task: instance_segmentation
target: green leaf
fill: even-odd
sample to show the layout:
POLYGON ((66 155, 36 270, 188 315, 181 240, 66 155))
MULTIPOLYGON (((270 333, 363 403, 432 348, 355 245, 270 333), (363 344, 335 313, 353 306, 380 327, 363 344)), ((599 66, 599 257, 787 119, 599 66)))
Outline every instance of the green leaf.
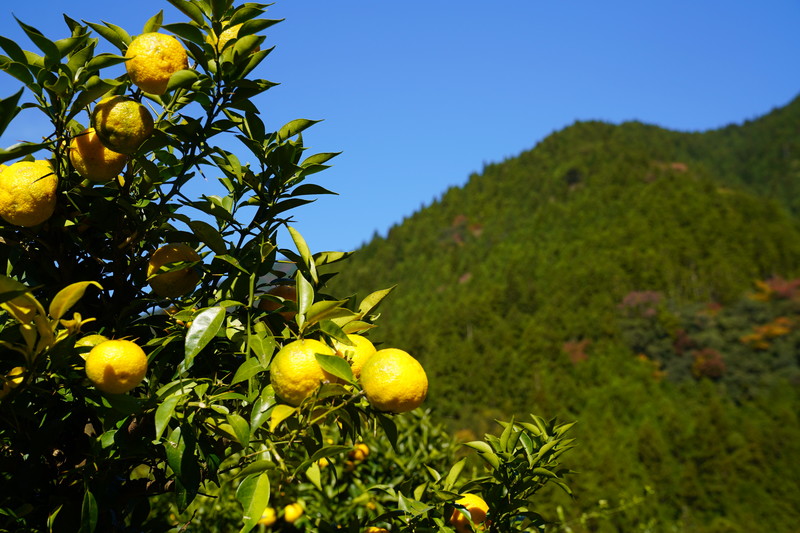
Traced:
POLYGON ((299 119, 291 121, 285 125, 278 131, 277 136, 278 143, 284 141, 298 134, 313 125, 321 121, 318 120, 299 119))
POLYGON ((190 88, 194 82, 199 79, 199 73, 194 70, 188 69, 182 69, 172 74, 168 82, 167 91, 171 91, 178 88, 190 88))
POLYGON ((259 321, 254 325, 248 340, 248 349, 256 356, 263 367, 267 367, 272 354, 276 346, 276 342, 274 338, 263 321, 259 321))
POLYGON ((176 427, 169 435, 164 444, 167 463, 176 475, 180 477, 182 474, 182 459, 186 447, 186 443, 181 434, 182 432, 181 427, 176 427))
POLYGON ((143 28, 142 33, 157 32, 160 28, 163 22, 163 10, 160 10, 157 14, 151 17, 145 24, 143 28))
POLYGON ((307 313, 313 302, 314 296, 314 291, 313 287, 309 282, 302 274, 302 272, 298 270, 295 277, 296 278, 297 298, 298 316, 303 316, 307 313))
POLYGON ((244 448, 248 446, 250 439, 250 428, 248 422, 241 416, 235 413, 227 414, 227 421, 232 427, 240 445, 244 448))
POLYGON ((17 115, 20 110, 18 103, 24 91, 24 88, 20 88, 18 92, 7 98, 0 100, 0 135, 4 132, 10 123, 17 115))
POLYGON ((377 419, 379 423, 384 431, 392 447, 397 454, 398 451, 397 446, 398 432, 397 425, 392 419, 387 416, 383 414, 377 414, 377 419))
POLYGON ((310 156, 303 161, 300 166, 304 167, 316 165, 320 165, 341 154, 341 152, 336 152, 334 153, 320 153, 314 154, 310 156))
POLYGON ((337 195, 339 194, 325 188, 315 184, 302 184, 297 187, 291 192, 291 196, 318 195, 329 194, 333 195, 337 195))
POLYGON ((191 367, 194 357, 215 337, 223 323, 225 317, 226 311, 224 307, 211 307, 202 311, 194 318, 186 336, 184 359, 180 367, 180 372, 185 372, 191 367))
POLYGON ((156 410, 155 417, 155 439, 160 440, 161 436, 166 428, 175 410, 177 404, 182 397, 178 395, 174 395, 169 397, 160 404, 156 410))
POLYGON ((246 380, 261 372, 267 370, 257 358, 248 358, 237 369, 231 382, 232 385, 246 380))
POLYGON ((311 483, 318 489, 316 490, 322 491, 321 480, 321 476, 319 464, 316 462, 312 462, 305 472, 306 476, 311 483))
POLYGON ((202 10, 192 3, 185 0, 166 0, 171 4, 182 12, 198 24, 203 25, 205 24, 205 22, 202 10))
POLYGON ((352 370, 346 360, 336 355, 315 354, 316 359, 322 369, 327 372, 349 383, 354 383, 355 379, 353 375, 352 370))
POLYGON ((205 42, 205 38, 202 30, 195 25, 188 23, 171 23, 163 26, 163 29, 169 31, 175 35, 200 46, 203 46, 205 42))
POLYGON ((269 502, 270 494, 270 483, 266 471, 259 474, 254 474, 243 479, 236 491, 236 497, 243 507, 243 519, 244 523, 239 533, 245 533, 251 531, 261 517, 269 502))
POLYGON ((466 463, 466 457, 463 457, 453 465, 450 469, 445 480, 443 488, 447 491, 451 490, 454 486, 460 475, 466 463))
POLYGON ((127 49, 127 47, 131 40, 129 35, 124 31, 124 35, 119 33, 109 24, 104 25, 90 22, 84 20, 82 21, 93 29, 104 38, 123 52, 127 49), (127 41, 124 37, 127 36, 127 41))
POLYGON ((104 288, 96 281, 86 281, 71 284, 58 292, 50 303, 49 310, 50 317, 54 320, 60 320, 63 315, 76 303, 83 297, 86 289, 90 286, 94 286, 101 290, 104 288))
POLYGON ((14 17, 17 22, 26 34, 31 40, 44 54, 46 58, 54 63, 58 61, 61 57, 58 48, 55 43, 46 38, 39 30, 22 22, 18 18, 14 17))
POLYGON ((314 284, 319 282, 313 257, 307 244, 299 232, 290 226, 286 226, 291 236, 303 262, 308 269, 314 284))
POLYGON ((27 58, 22 48, 15 42, 3 36, 0 36, 0 46, 9 56, 12 60, 23 65, 27 65, 27 58))
POLYGON ((319 302, 313 303, 306 313, 306 323, 309 325, 328 319, 347 317, 356 315, 351 311, 341 306, 347 303, 345 301, 324 300, 319 302))
POLYGON ((227 245, 217 229, 205 222, 197 220, 191 220, 188 224, 193 233, 217 255, 223 255, 227 253, 227 245))
POLYGON ((359 305, 358 312, 363 317, 375 310, 382 301, 395 289, 396 285, 387 289, 376 291, 364 298, 359 305))
POLYGON ((91 72, 96 72, 104 68, 112 66, 126 62, 126 58, 120 55, 108 53, 101 53, 90 59, 86 67, 86 69, 91 72))
POLYGON ((274 432, 278 425, 296 413, 297 409, 288 405, 280 404, 274 407, 271 413, 269 427, 270 432, 274 432))
POLYGON ((84 494, 81 509, 81 523, 79 533, 93 533, 96 529, 98 518, 98 504, 92 492, 87 489, 84 494))

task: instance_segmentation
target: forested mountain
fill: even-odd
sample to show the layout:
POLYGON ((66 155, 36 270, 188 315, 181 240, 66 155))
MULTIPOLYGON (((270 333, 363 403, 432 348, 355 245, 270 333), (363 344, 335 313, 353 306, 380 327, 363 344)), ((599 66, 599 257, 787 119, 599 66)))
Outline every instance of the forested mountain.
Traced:
POLYGON ((790 502, 800 501, 800 406, 798 358, 800 343, 800 299, 794 279, 800 272, 800 98, 758 119, 703 133, 674 132, 640 123, 578 122, 548 137, 531 150, 470 176, 469 180, 359 249, 343 273, 332 281, 339 293, 399 285, 385 306, 373 340, 390 339, 422 360, 431 378, 429 404, 456 430, 484 432, 483 419, 529 413, 577 420, 580 445, 573 455, 579 504, 564 504, 573 528, 630 531, 643 527, 655 531, 793 531, 800 513, 790 502), (595 507, 601 498, 619 513, 595 507))

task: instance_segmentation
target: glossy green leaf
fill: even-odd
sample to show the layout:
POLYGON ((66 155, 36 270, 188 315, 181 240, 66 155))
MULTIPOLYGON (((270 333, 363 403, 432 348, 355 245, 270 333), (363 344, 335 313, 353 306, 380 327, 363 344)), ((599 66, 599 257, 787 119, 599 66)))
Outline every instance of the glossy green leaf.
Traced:
POLYGON ((170 420, 181 397, 180 395, 174 395, 169 397, 159 404, 156 410, 155 417, 155 439, 159 441, 164 431, 168 426, 170 420))
POLYGON ((270 483, 266 471, 259 474, 254 474, 243 479, 236 491, 236 497, 243 507, 243 525, 239 533, 245 533, 251 531, 261 517, 269 502, 270 494, 270 483))
POLYGON ((187 332, 186 337, 184 359, 181 365, 181 371, 183 372, 189 369, 192 365, 194 357, 215 337, 223 323, 226 312, 225 308, 221 307, 211 307, 202 311, 193 319, 192 323, 187 332))
POLYGON ((267 370, 257 358, 248 358, 237 369, 231 382, 232 385, 246 380, 263 371, 267 370))
POLYGON ((306 470, 305 474, 307 478, 318 490, 322 491, 320 465, 316 462, 312 462, 306 470))
POLYGON ((318 120, 297 119, 292 121, 291 121, 285 125, 278 131, 277 136, 279 142, 284 141, 300 133, 311 126, 321 121, 318 120))
POLYGON ((322 354, 315 354, 316 359, 322 369, 327 372, 349 383, 354 383, 355 379, 353 375, 352 370, 346 360, 339 356, 322 354))
POLYGON ((236 436, 237 440, 241 446, 246 448, 248 446, 250 439, 250 428, 248 422, 241 416, 235 413, 227 414, 227 421, 232 427, 236 436))
POLYGON ((163 9, 158 12, 149 19, 147 21, 143 27, 142 32, 143 33, 157 32, 160 29, 163 22, 163 9))
POLYGON ((218 230, 206 222, 198 220, 191 220, 188 224, 193 233, 217 255, 223 255, 227 253, 227 246, 223 238, 220 234, 218 230))
POLYGON ((443 486, 444 490, 451 490, 455 485, 466 463, 466 457, 462 457, 462 458, 452 465, 448 473, 443 486))
POLYGON ((172 91, 179 88, 188 88, 192 86, 194 82, 199 79, 199 75, 195 70, 189 69, 184 69, 173 73, 168 82, 167 87, 167 91, 172 91))
POLYGON ((393 286, 387 289, 376 291, 364 298, 359 305, 358 311, 361 316, 365 316, 375 310, 382 301, 394 290, 396 286, 393 286))
POLYGON ((326 300, 313 303, 306 313, 306 322, 310 325, 328 319, 354 316, 356 314, 343 306, 347 301, 341 301, 326 300))
POLYGON ((308 269, 314 283, 318 283, 316 268, 313 257, 307 244, 299 232, 290 226, 286 226, 291 236, 303 262, 308 269))
POLYGON ((25 23, 14 17, 17 22, 26 34, 31 40, 43 53, 48 60, 55 62, 61 58, 58 48, 55 43, 46 38, 39 30, 25 23))
POLYGON ((298 270, 295 277, 297 290, 297 300, 298 314, 303 316, 307 313, 313 302, 314 296, 314 291, 313 287, 309 282, 302 274, 302 272, 298 270))
POLYGON ((198 24, 204 24, 205 22, 203 12, 195 5, 192 2, 184 0, 166 0, 172 5, 182 12, 198 24))
POLYGON ((49 315, 54 320, 60 320, 66 312, 68 310, 83 297, 86 289, 90 286, 94 286, 101 290, 103 289, 101 285, 94 281, 87 281, 74 283, 59 291, 52 300, 49 307, 49 315))

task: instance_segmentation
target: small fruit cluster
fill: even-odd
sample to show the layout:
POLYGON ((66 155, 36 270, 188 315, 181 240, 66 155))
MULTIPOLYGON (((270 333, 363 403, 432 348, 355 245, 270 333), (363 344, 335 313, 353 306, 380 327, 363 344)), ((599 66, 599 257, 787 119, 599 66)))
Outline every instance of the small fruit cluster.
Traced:
MULTIPOLYGON (((107 182, 117 177, 127 164, 128 159, 154 131, 154 120, 147 108, 132 98, 118 95, 103 98, 95 106, 91 114, 91 126, 73 136, 69 143, 69 158, 74 169, 80 176, 93 182, 107 182)), ((0 216, 8 223, 23 227, 37 226, 50 218, 56 208, 58 181, 52 163, 48 160, 18 161, 8 166, 0 166, 0 216)), ((132 83, 144 91, 156 95, 164 94, 172 74, 188 67, 188 57, 181 43, 175 37, 155 32, 138 35, 129 45, 125 54, 127 74, 132 83)))
POLYGON ((298 406, 317 391, 321 384, 340 382, 339 378, 322 368, 316 355, 343 357, 349 363, 354 377, 359 381, 369 403, 379 411, 398 413, 408 412, 420 406, 427 396, 428 382, 427 376, 420 363, 405 351, 394 348, 376 350, 367 338, 357 334, 349 334, 350 345, 335 341, 333 347, 313 339, 298 339, 283 346, 273 358, 270 368, 271 381, 276 394, 283 400, 293 406, 298 406))

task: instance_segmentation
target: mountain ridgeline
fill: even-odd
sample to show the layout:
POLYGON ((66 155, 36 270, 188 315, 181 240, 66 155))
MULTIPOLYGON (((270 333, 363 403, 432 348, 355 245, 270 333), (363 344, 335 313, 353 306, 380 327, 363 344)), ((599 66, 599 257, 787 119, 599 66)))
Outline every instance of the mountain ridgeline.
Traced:
MULTIPOLYGON (((578 122, 546 138, 531 150, 472 175, 463 187, 450 188, 439 199, 359 249, 333 284, 338 292, 366 293, 369 289, 399 285, 385 305, 373 341, 390 340, 422 360, 431 380, 429 402, 437 415, 465 433, 493 430, 485 420, 529 413, 578 420, 574 486, 580 504, 566 504, 574 530, 629 531, 649 525, 660 531, 790 531, 800 516, 798 510, 782 502, 800 501, 800 455, 798 347, 800 343, 800 294, 795 294, 800 263, 800 98, 758 119, 703 133, 676 132, 640 123, 578 122), (615 513, 592 507, 600 499, 610 501, 615 513), (768 435, 782 434, 780 445, 768 435)), ((564 503, 554 494, 548 504, 564 503)))

